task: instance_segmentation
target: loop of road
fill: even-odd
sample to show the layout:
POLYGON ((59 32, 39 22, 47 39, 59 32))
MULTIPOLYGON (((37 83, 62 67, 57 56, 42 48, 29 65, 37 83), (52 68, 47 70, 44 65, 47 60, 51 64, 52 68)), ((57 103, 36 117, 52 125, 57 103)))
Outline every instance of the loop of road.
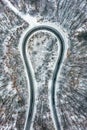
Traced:
POLYGON ((57 130, 61 130, 61 125, 60 127, 59 119, 57 115, 57 113, 55 101, 55 85, 57 77, 57 75, 59 71, 62 61, 65 49, 65 43, 63 38, 60 32, 56 29, 55 28, 48 25, 39 25, 35 27, 34 27, 28 31, 23 40, 22 45, 22 50, 23 60, 24 60, 27 72, 28 78, 30 85, 30 104, 29 102, 30 106, 28 112, 28 117, 26 121, 26 123, 25 130, 30 130, 32 120, 33 116, 34 108, 35 100, 35 96, 34 85, 32 73, 30 68, 29 65, 26 54, 26 46, 28 38, 34 33, 41 30, 46 30, 52 33, 59 39, 60 43, 60 48, 61 48, 58 60, 57 61, 53 74, 52 82, 51 87, 51 105, 53 114, 54 120, 56 127, 57 130))

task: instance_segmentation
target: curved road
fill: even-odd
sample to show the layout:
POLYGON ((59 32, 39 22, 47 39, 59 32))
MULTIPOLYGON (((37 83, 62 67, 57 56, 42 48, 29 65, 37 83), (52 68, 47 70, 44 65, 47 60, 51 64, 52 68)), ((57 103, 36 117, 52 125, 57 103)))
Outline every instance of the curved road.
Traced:
POLYGON ((30 130, 31 123, 33 115, 34 109, 35 98, 34 89, 34 85, 33 78, 30 67, 29 66, 29 65, 26 54, 26 44, 28 39, 34 32, 42 30, 46 30, 54 34, 55 34, 55 36, 59 39, 60 43, 60 47, 61 49, 59 59, 57 61, 56 66, 54 70, 52 82, 51 89, 51 103, 54 119, 56 126, 57 130, 61 130, 61 128, 57 114, 56 106, 55 101, 55 85, 58 72, 60 68, 60 66, 62 62, 63 57, 65 48, 65 43, 59 31, 54 28, 48 25, 39 25, 35 27, 34 26, 31 30, 30 29, 27 33, 24 39, 23 38, 22 47, 22 52, 24 60, 26 67, 29 80, 30 84, 30 107, 28 111, 28 116, 26 124, 25 130, 30 130))

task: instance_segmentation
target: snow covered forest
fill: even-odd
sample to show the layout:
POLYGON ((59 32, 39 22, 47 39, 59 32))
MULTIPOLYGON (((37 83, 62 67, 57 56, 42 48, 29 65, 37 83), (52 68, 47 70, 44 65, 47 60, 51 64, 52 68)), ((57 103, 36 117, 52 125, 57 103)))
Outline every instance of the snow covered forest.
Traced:
POLYGON ((61 69, 60 74, 57 78, 56 83, 55 100, 56 98, 56 108, 57 114, 61 128, 60 129, 56 129, 55 124, 51 110, 49 100, 49 83, 52 77, 55 62, 58 56, 59 47, 58 45, 60 41, 51 33, 42 31, 33 34, 27 42, 27 52, 30 58, 34 72, 36 82, 37 92, 37 98, 35 102, 35 112, 32 121, 32 125, 31 130, 83 130, 87 130, 87 0, 0 0, 0 130, 24 130, 27 115, 27 111, 29 103, 29 97, 30 93, 28 89, 28 85, 27 76, 22 58, 19 50, 20 38, 27 28, 29 28, 37 23, 52 23, 56 25, 56 26, 60 26, 64 33, 67 34, 69 42, 69 48, 67 49, 67 53, 65 58, 62 64, 62 68, 61 69))

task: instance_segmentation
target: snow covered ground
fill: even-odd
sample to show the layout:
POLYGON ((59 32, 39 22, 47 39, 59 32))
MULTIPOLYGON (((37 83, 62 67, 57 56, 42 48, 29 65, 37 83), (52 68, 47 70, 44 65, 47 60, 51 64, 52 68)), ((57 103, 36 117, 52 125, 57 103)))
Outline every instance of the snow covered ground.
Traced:
MULTIPOLYGON (((56 108, 58 111, 58 116, 60 116, 60 120, 63 130, 86 130, 87 128, 87 68, 87 0, 78 0, 80 1, 75 0, 71 1, 72 0, 40 0, 36 1, 26 0, 1 0, 0 3, 0 130, 23 130, 25 122, 28 105, 29 92, 27 91, 28 85, 25 71, 23 63, 18 46, 19 46, 20 37, 25 30, 31 26, 34 26, 35 24, 47 22, 56 24, 57 26, 61 26, 63 30, 66 30, 67 35, 70 42, 70 46, 67 52, 67 56, 63 62, 63 65, 59 76, 56 82, 56 95, 55 93, 56 101, 56 108)), ((48 100, 48 81, 45 80, 50 78, 52 74, 54 63, 56 60, 57 53, 58 49, 56 38, 54 38, 52 34, 45 32, 38 32, 29 39, 31 44, 28 45, 29 49, 27 50, 31 56, 31 60, 35 73, 36 80, 38 85, 38 100, 36 108, 36 114, 33 122, 33 126, 35 130, 54 130, 54 123, 53 123, 48 100), (52 44, 50 43, 54 42, 53 51, 47 43, 52 44), (44 60, 48 60, 48 62, 44 62, 44 60), (51 57, 54 61, 54 62, 51 61, 51 57), (50 55, 54 55, 53 57, 50 55)))

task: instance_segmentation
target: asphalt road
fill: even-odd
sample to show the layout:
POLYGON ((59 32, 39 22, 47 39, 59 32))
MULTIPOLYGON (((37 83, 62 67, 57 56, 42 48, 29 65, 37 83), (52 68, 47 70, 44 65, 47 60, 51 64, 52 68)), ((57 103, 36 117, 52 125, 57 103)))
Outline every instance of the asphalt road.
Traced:
POLYGON ((30 29, 27 33, 23 41, 22 46, 22 52, 24 60, 26 67, 29 80, 30 84, 30 107, 28 111, 28 116, 26 125, 25 130, 30 130, 31 124, 32 119, 34 110, 35 98, 34 85, 33 78, 30 67, 29 66, 29 65, 26 54, 26 44, 28 39, 34 32, 42 30, 46 30, 54 34, 55 34, 55 36, 59 39, 60 43, 60 47, 61 49, 60 53, 59 58, 57 61, 55 69, 53 75, 52 83, 51 88, 51 99, 50 99, 52 104, 50 105, 52 105, 52 109, 54 117, 54 119, 56 126, 57 130, 61 130, 61 125, 60 127, 59 119, 57 115, 57 113, 55 101, 55 86, 57 75, 61 65, 64 53, 65 48, 65 44, 61 34, 60 35, 60 31, 59 33, 58 30, 48 25, 39 25, 35 27, 34 26, 31 30, 30 29))

